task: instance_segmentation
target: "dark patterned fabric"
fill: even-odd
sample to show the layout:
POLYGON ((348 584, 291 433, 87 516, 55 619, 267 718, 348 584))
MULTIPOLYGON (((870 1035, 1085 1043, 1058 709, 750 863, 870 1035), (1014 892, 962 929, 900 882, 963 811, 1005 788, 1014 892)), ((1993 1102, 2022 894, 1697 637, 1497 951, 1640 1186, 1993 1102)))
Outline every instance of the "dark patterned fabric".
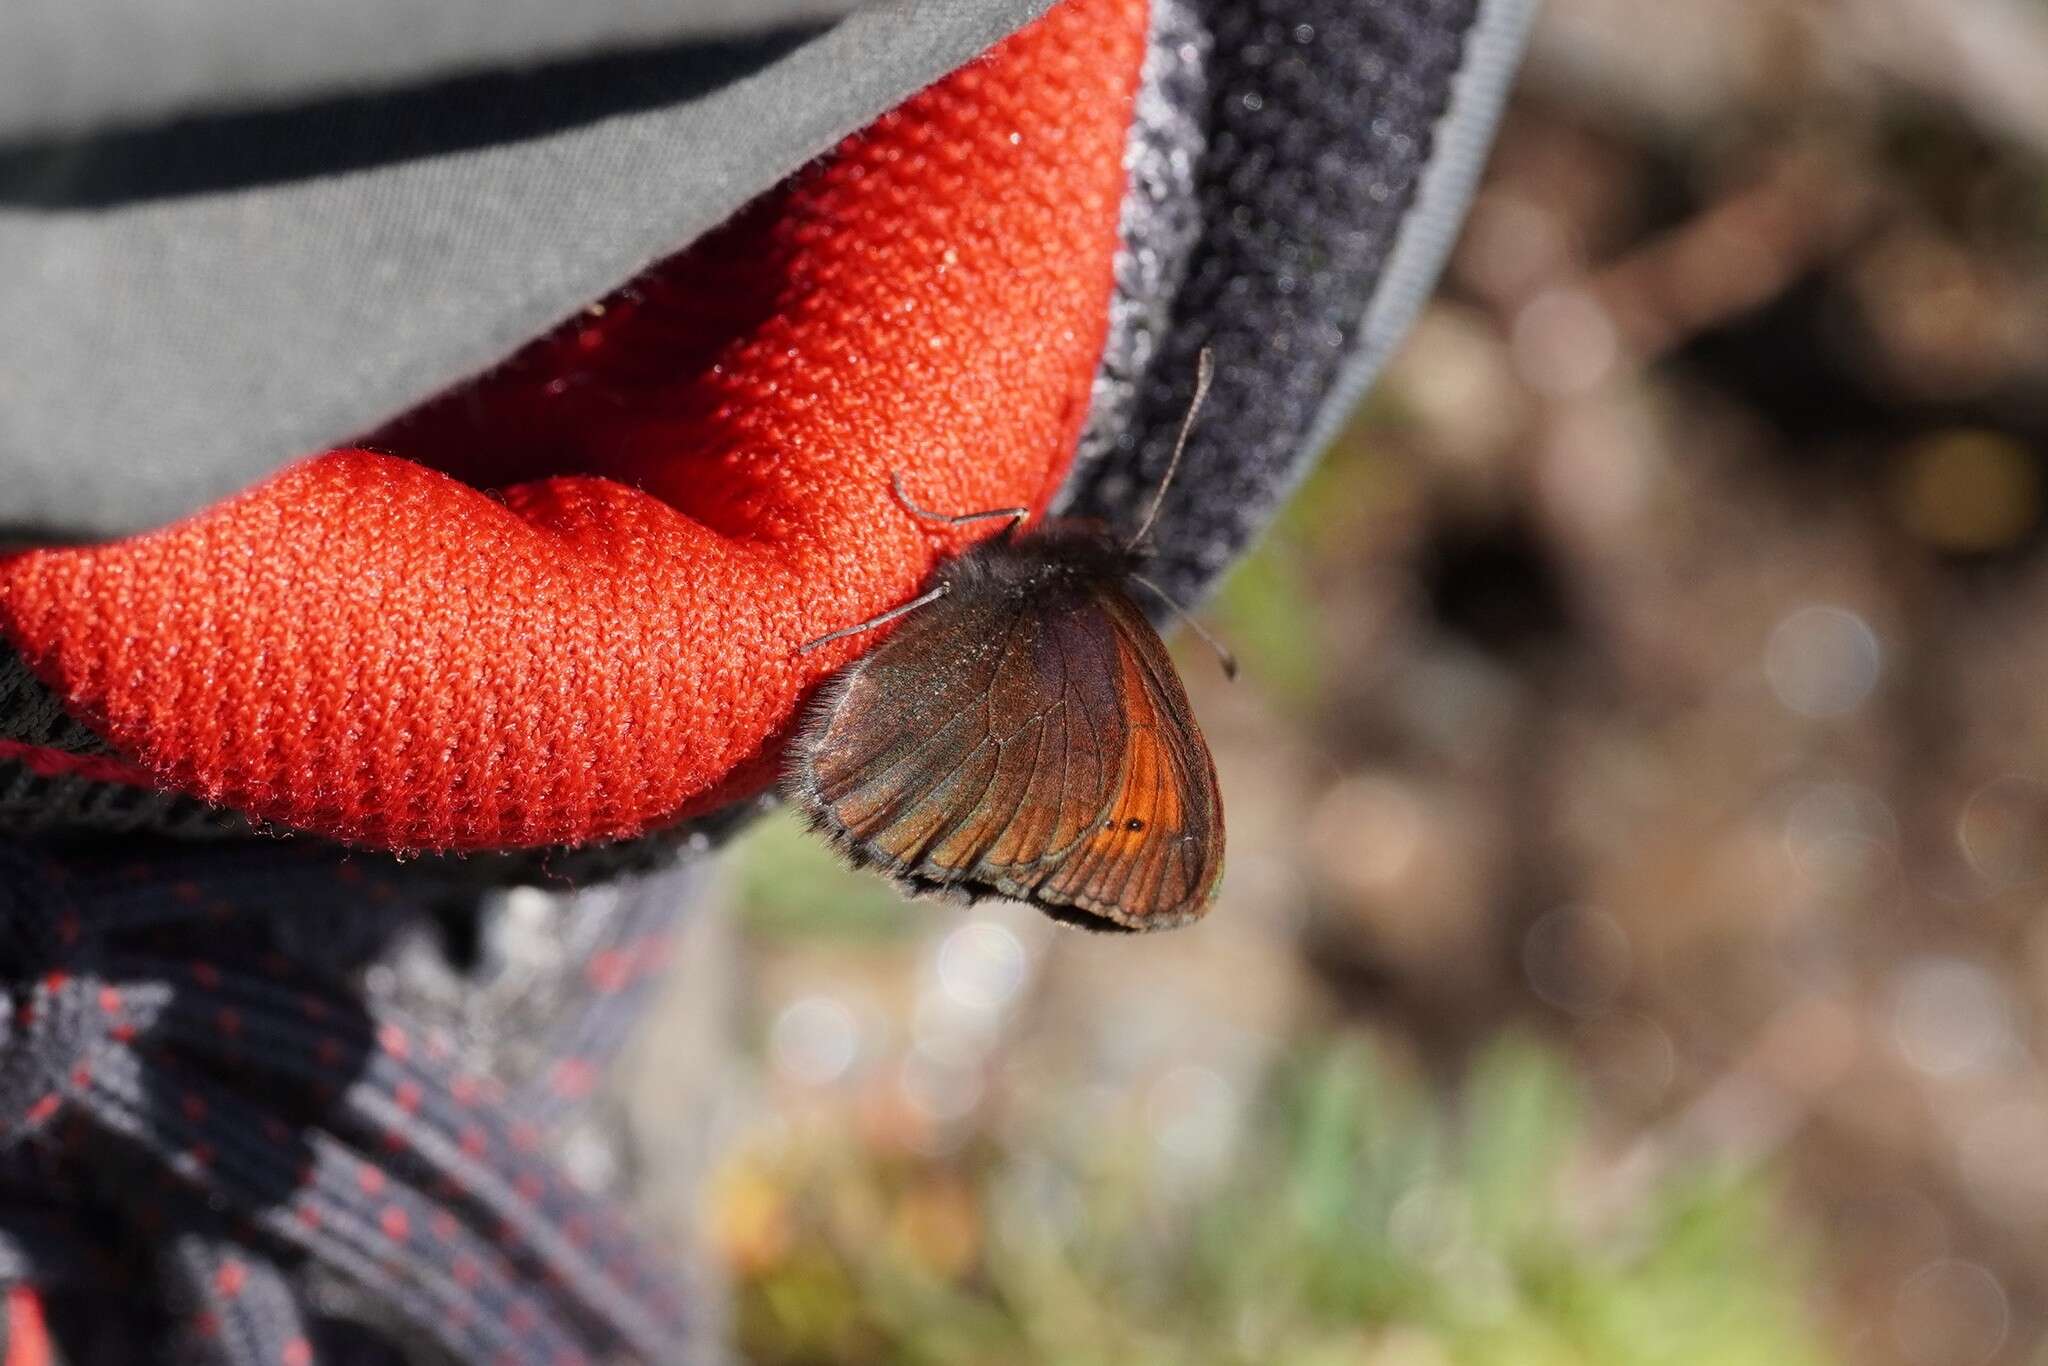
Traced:
POLYGON ((670 926, 698 889, 687 869, 630 882, 553 909, 581 949, 527 982, 514 1029, 400 999, 406 961, 428 950, 449 925, 492 910, 456 883, 393 865, 287 846, 157 850, 118 863, 38 844, 0 852, 0 1221, 14 1273, 46 1293, 63 1350, 80 1360, 141 1360, 167 1330, 187 1361, 238 1363, 326 1360, 328 1342, 382 1342, 394 1353, 432 1345, 462 1360, 553 1363, 623 1356, 648 1361, 699 1359, 681 1280, 609 1202, 575 1186, 550 1153, 550 1134, 593 1090, 663 963, 670 926), (329 1323, 304 1296, 320 1280, 345 1288, 356 1313, 329 1323))

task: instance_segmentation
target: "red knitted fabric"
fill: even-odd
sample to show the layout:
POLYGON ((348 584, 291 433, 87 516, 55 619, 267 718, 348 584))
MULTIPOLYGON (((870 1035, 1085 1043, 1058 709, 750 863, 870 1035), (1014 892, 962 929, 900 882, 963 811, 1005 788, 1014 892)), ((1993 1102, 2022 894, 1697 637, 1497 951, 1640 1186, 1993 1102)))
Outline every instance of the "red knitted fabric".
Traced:
POLYGON ((1121 156, 1143 48, 1144 0, 1066 0, 1045 18, 881 120, 724 229, 536 345, 499 372, 350 449, 315 457, 179 526, 110 546, 36 551, 0 564, 0 628, 70 709, 158 781, 281 824, 393 849, 484 849, 575 843, 641 833, 760 786, 810 687, 875 641, 859 637, 799 658, 798 644, 899 602, 972 533, 938 530, 905 514, 888 488, 894 471, 923 506, 956 511, 1046 501, 1062 476, 1083 420, 1105 327, 1123 176, 1121 156))

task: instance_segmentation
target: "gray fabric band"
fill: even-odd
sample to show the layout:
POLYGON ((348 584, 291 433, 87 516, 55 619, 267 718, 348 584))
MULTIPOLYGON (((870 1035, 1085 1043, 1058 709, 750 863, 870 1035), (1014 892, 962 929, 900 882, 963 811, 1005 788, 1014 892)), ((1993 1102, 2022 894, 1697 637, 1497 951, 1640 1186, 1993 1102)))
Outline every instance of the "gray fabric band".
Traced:
POLYGON ((300 455, 336 445, 502 359, 522 343, 694 238, 847 134, 1037 15, 1048 0, 891 0, 818 30, 612 56, 523 74, 483 75, 398 94, 199 119, 88 138, 0 144, 0 537, 110 537, 166 522, 246 486, 300 455))
POLYGON ((821 20, 851 9, 854 0, 610 0, 358 0, 157 0, 141 5, 122 0, 10 0, 0 11, 0 140, 92 130, 146 119, 299 101, 342 91, 370 91, 499 67, 528 66, 607 50, 738 34, 821 20))

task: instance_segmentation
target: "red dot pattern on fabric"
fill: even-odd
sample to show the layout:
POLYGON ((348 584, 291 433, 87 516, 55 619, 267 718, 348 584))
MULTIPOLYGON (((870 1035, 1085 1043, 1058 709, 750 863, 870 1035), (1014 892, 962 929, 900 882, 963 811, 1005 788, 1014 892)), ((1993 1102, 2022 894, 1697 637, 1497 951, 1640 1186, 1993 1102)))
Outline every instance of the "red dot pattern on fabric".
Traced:
POLYGON ((4 1366, 48 1366, 54 1360, 39 1292, 24 1283, 8 1286, 5 1293, 5 1317, 6 1321, 4 1366))
POLYGON ((43 746, 31 745, 24 742, 0 739, 0 761, 19 761, 33 774, 43 777, 81 777, 95 781, 147 787, 154 785, 148 773, 134 764, 103 756, 75 754, 43 746))
POLYGON ((798 658, 799 644, 907 599, 940 559, 991 528, 941 529, 911 518, 889 492, 893 472, 922 505, 950 511, 1047 502, 1071 458, 1104 337, 1123 181, 1122 152, 1144 44, 1144 0, 1065 0, 1047 16, 888 115, 716 233, 476 384, 350 449, 313 458, 177 527, 110 546, 33 551, 0 564, 0 629, 65 705, 157 781, 269 821, 382 848, 458 850, 572 844, 640 834, 764 786, 805 696, 823 676, 875 643, 858 637, 798 658))

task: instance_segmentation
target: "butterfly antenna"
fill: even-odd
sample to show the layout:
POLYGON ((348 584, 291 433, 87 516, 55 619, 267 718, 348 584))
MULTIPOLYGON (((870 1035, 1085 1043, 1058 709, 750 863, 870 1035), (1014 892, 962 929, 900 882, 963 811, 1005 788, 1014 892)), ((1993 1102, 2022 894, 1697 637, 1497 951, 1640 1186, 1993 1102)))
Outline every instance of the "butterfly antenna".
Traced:
POLYGON ((1165 497, 1174 478, 1195 421, 1205 399, 1213 373, 1213 350, 1205 346, 1198 355, 1194 390, 1175 443, 1169 465, 1137 530, 1128 540, 1126 549, 1133 549, 1143 542, 1160 513, 1165 497))
POLYGON ((1218 639, 1203 626, 1201 622, 1159 585, 1142 575, 1130 574, 1130 579, 1155 595, 1215 653, 1227 678, 1234 680, 1238 672, 1238 661, 1232 652, 1218 639))

